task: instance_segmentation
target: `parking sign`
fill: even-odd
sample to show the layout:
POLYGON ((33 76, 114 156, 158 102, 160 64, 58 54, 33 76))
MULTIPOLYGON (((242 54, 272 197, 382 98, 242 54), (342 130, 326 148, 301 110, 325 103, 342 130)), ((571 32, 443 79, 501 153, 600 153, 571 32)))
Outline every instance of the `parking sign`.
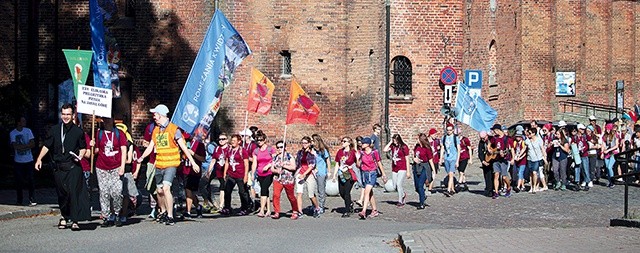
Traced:
POLYGON ((473 96, 481 96, 482 80, 482 71, 480 70, 465 70, 465 83, 469 89, 469 93, 473 96))

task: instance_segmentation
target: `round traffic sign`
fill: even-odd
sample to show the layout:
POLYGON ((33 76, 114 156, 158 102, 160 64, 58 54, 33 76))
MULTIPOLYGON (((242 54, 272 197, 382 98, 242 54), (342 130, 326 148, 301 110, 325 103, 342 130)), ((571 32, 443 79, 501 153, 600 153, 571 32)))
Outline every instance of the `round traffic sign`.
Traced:
POLYGON ((448 66, 444 68, 443 68, 440 73, 440 79, 444 85, 452 85, 456 83, 457 79, 457 73, 455 69, 449 66, 448 66))

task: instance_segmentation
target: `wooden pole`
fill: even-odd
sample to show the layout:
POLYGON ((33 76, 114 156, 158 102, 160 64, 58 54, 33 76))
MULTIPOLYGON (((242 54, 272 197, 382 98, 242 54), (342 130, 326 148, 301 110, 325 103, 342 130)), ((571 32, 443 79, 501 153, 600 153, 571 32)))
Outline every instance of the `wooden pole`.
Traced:
MULTIPOLYGON (((245 129, 247 129, 248 119, 248 110, 246 110, 245 117, 244 126, 242 130, 240 131, 243 132, 244 132, 245 129)), ((243 139, 243 148, 246 148, 245 145, 250 146, 250 144, 245 142, 244 141, 243 139)))
MULTIPOLYGON (((91 139, 95 147, 95 111, 94 109, 92 116, 91 138, 91 139)), ((90 147, 91 156, 90 157, 90 170, 93 175, 94 171, 94 147, 90 147)))
POLYGON ((286 145, 286 136, 287 130, 287 126, 285 123, 283 138, 283 145, 287 146, 286 145))

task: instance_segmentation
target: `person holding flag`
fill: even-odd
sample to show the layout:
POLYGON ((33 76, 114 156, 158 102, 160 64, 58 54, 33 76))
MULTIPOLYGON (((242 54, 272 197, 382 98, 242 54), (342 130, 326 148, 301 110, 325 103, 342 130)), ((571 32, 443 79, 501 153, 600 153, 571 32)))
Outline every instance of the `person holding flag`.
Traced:
POLYGON ((198 173, 201 169, 191 154, 190 150, 187 147, 181 131, 176 125, 169 121, 168 115, 169 110, 164 104, 160 104, 150 110, 153 115, 156 124, 152 135, 152 139, 142 155, 138 158, 137 162, 140 163, 156 149, 156 165, 155 181, 157 189, 159 209, 162 211, 158 217, 160 221, 164 220, 166 225, 175 225, 173 213, 173 196, 171 192, 171 185, 176 174, 177 168, 180 164, 180 149, 183 152, 193 167, 194 172, 198 173))

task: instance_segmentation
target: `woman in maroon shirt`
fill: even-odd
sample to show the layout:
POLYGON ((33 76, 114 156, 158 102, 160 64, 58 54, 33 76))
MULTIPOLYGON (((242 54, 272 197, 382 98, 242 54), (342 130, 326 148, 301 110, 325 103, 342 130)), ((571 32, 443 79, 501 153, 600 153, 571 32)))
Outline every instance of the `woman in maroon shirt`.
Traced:
POLYGON ((225 180, 225 186, 224 207, 220 213, 224 215, 229 215, 231 212, 231 194, 235 186, 238 185, 238 192, 241 202, 241 211, 237 214, 242 216, 250 213, 250 201, 248 189, 245 188, 248 181, 249 155, 247 151, 240 146, 241 140, 240 135, 236 134, 231 136, 231 147, 229 151, 229 155, 226 161, 224 170, 225 180))
POLYGON ((342 148, 337 151, 335 158, 336 163, 332 178, 333 181, 339 180, 339 192, 344 201, 344 211, 342 215, 343 218, 349 217, 351 212, 353 212, 353 204, 351 200, 351 190, 355 181, 357 180, 356 175, 353 169, 355 166, 357 159, 356 154, 355 145, 350 137, 342 137, 342 148))
POLYGON ((432 149, 431 150, 430 144, 427 137, 424 133, 419 133, 418 138, 419 142, 415 145, 414 150, 413 164, 414 184, 419 195, 419 205, 416 209, 424 209, 425 207, 426 196, 425 191, 425 184, 430 184, 433 180, 432 176, 435 171, 432 149))
POLYGON ((224 200, 225 196, 224 191, 225 187, 224 172, 224 168, 230 147, 228 144, 228 138, 227 134, 221 133, 218 138, 218 146, 214 149, 207 173, 206 177, 210 178, 212 173, 219 182, 219 207, 224 207, 224 200))
POLYGON ((399 134, 394 134, 391 139, 391 140, 383 149, 384 152, 391 152, 392 168, 392 181, 398 193, 398 200, 397 207, 404 207, 406 198, 406 193, 403 188, 404 178, 411 179, 411 171, 410 164, 408 163, 410 155, 409 148, 404 142, 399 134))

